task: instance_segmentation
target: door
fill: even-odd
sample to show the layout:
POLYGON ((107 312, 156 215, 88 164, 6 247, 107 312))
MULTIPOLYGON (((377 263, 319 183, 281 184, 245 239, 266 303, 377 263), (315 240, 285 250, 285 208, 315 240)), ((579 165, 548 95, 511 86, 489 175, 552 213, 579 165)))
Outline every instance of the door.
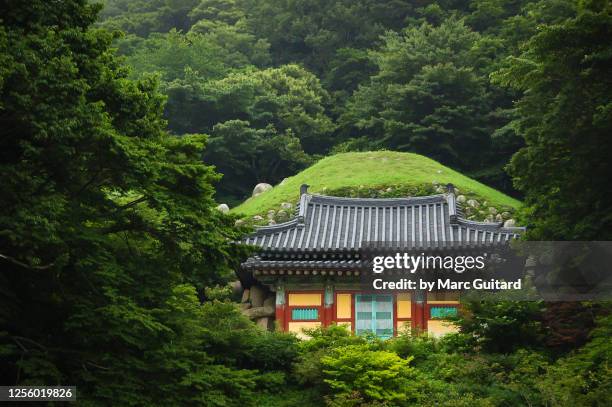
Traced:
POLYGON ((393 295, 371 294, 356 294, 355 299, 356 321, 356 334, 362 334, 368 332, 374 333, 378 337, 385 339, 393 336, 393 295))

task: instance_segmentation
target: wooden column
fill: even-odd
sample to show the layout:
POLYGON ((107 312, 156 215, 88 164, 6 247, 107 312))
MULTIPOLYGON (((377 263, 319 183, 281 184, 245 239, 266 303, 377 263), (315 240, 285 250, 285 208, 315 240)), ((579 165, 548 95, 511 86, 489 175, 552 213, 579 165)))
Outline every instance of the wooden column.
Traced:
POLYGON ((284 282, 279 278, 276 285, 276 292, 275 313, 276 325, 280 331, 285 331, 287 330, 285 318, 286 296, 284 282))
POLYGON ((426 330, 425 308, 426 296, 425 291, 421 290, 417 290, 413 293, 412 310, 412 329, 418 332, 422 332, 426 330))

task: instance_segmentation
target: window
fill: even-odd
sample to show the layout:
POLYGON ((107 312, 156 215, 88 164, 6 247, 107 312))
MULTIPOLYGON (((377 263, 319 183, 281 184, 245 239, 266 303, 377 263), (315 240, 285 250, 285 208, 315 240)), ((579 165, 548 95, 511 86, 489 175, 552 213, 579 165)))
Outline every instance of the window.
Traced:
POLYGON ((312 320, 318 320, 318 308, 293 308, 291 311, 291 319, 295 321, 312 320))
POLYGON ((455 307, 443 306, 432 306, 430 309, 430 318, 433 319, 444 319, 449 317, 453 317, 457 315, 457 308, 455 307))

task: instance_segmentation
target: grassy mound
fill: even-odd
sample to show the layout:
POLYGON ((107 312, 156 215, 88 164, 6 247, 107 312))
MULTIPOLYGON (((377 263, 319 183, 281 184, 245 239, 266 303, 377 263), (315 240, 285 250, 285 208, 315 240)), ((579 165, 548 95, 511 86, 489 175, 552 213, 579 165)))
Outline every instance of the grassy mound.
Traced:
POLYGON ((232 209, 232 212, 245 217, 266 214, 268 210, 277 209, 284 202, 295 204, 299 199, 299 186, 304 183, 310 185, 309 192, 328 195, 366 197, 382 197, 435 194, 437 185, 454 184, 465 197, 486 201, 487 205, 503 210, 512 211, 520 206, 519 201, 428 158, 417 154, 386 151, 376 152, 360 152, 339 154, 325 158, 298 174, 285 180, 271 190, 248 199, 240 205, 232 209))

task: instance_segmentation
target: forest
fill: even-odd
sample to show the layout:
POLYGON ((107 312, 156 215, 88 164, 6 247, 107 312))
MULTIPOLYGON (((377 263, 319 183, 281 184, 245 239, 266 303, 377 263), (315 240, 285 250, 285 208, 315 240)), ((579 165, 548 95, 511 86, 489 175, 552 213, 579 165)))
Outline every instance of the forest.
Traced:
POLYGON ((472 406, 612 406, 612 320, 610 302, 466 301, 456 321, 460 332, 437 338, 408 332, 388 340, 356 335, 339 326, 313 330, 305 341, 289 333, 263 331, 241 314, 231 285, 237 269, 253 249, 233 243, 252 230, 233 212, 226 214, 216 209, 220 202, 235 207, 249 197, 255 184, 265 182, 275 185, 333 154, 376 151, 419 153, 523 202, 515 216, 528 229, 524 239, 547 241, 612 241, 612 195, 609 191, 612 171, 612 6, 608 0, 40 0, 0 2, 0 385, 77 385, 77 404, 87 406, 472 406))

